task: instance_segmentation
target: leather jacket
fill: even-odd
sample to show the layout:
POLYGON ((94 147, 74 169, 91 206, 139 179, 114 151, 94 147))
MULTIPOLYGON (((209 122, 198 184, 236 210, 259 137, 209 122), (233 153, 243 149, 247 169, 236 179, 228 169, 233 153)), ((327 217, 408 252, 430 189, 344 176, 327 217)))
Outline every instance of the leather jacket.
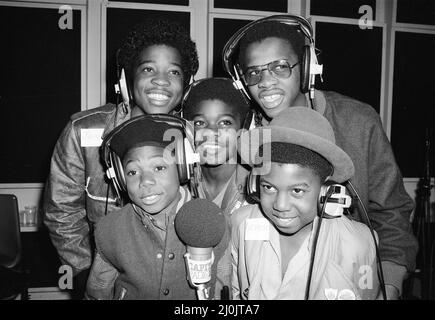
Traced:
POLYGON ((91 267, 94 248, 93 231, 94 226, 105 214, 120 208, 116 201, 114 191, 105 175, 105 168, 100 157, 101 138, 116 126, 130 119, 130 108, 122 103, 117 106, 113 104, 109 104, 93 109, 74 114, 64 129, 55 146, 50 165, 50 172, 45 187, 43 200, 44 214, 43 220, 48 229, 52 241, 59 255, 61 263, 72 266, 74 275, 91 267), (87 129, 98 129, 93 131, 87 129))

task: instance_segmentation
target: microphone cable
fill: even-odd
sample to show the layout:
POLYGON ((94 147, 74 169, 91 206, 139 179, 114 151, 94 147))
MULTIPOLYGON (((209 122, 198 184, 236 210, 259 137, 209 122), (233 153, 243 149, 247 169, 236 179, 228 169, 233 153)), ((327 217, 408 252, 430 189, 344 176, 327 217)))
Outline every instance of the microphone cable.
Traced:
MULTIPOLYGON (((110 185, 112 182, 110 178, 107 184, 106 194, 105 209, 104 213, 105 217, 107 215, 109 198, 109 193, 110 185)), ((118 110, 120 93, 118 94, 116 94, 116 104, 115 109, 116 107, 112 131, 115 127, 116 129, 116 121, 119 109, 118 110)), ((118 78, 118 80, 120 76, 118 58, 119 52, 120 51, 119 48, 116 54, 117 74, 118 78)), ((119 203, 123 202, 121 200, 121 199, 118 199, 119 203)))
POLYGON ((315 233, 313 241, 312 249, 311 253, 309 269, 307 281, 306 285, 305 296, 304 300, 309 300, 310 287, 315 257, 315 254, 321 225, 324 214, 325 213, 326 205, 329 199, 332 195, 334 191, 333 188, 328 188, 328 190, 325 196, 325 199, 321 209, 321 212, 315 233))
POLYGON ((316 111, 316 109, 315 109, 313 101, 314 99, 313 100, 310 96, 309 98, 310 104, 312 110, 316 111))
POLYGON ((364 214, 365 220, 366 218, 366 224, 368 225, 369 229, 374 241, 377 261, 377 272, 380 284, 383 297, 383 300, 387 300, 387 298, 384 279, 383 270, 381 262, 379 250, 378 246, 374 232, 374 230, 368 215, 368 212, 358 193, 349 179, 348 183, 352 191, 357 198, 358 201, 364 214))

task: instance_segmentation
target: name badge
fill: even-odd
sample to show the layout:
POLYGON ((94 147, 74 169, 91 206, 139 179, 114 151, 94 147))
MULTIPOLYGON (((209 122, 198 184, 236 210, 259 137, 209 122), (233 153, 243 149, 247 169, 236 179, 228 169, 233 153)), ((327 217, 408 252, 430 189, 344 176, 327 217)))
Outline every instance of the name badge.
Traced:
POLYGON ((81 129, 81 147, 97 147, 101 146, 102 142, 102 137, 104 130, 104 128, 93 128, 91 129, 81 129))
POLYGON ((269 223, 266 219, 262 218, 254 218, 252 219, 247 219, 246 222, 245 236, 245 240, 269 240, 269 228, 270 224, 269 223))

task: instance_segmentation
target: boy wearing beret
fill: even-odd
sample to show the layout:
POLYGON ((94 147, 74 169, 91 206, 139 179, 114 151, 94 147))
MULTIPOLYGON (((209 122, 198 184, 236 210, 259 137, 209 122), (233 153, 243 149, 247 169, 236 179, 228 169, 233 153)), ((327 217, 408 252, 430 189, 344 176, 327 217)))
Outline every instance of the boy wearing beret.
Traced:
MULTIPOLYGON (((119 180, 124 180, 130 202, 119 210, 109 214, 101 219, 96 226, 95 237, 97 251, 87 283, 86 298, 91 299, 162 299, 166 300, 179 299, 187 300, 196 299, 195 289, 189 286, 183 255, 186 251, 186 247, 175 232, 174 220, 180 207, 192 198, 185 186, 180 186, 180 179, 175 156, 179 150, 172 150, 173 144, 171 136, 177 139, 185 136, 181 129, 168 122, 158 121, 147 115, 130 120, 114 130, 111 137, 110 147, 123 164, 117 175, 119 180)), ((212 271, 212 278, 209 284, 213 293, 216 276, 216 267, 212 271)), ((222 256, 222 250, 219 243, 214 251, 217 260, 222 256)))

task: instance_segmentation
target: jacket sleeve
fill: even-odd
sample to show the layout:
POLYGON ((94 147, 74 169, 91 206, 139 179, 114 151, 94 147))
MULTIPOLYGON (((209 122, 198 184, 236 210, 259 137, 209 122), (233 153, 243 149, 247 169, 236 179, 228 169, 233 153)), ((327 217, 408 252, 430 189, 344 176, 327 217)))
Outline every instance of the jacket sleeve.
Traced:
POLYGON ((92 264, 91 270, 88 279, 86 288, 85 299, 90 300, 109 300, 113 299, 114 295, 114 287, 115 281, 119 274, 115 267, 104 259, 101 253, 97 251, 95 258, 92 264))
POLYGON ((71 120, 64 129, 55 146, 50 165, 50 172, 46 184, 44 194, 44 222, 49 231, 51 239, 59 255, 61 262, 72 266, 74 275, 84 270, 89 268, 91 264, 90 229, 86 216, 85 203, 85 167, 84 160, 78 136, 74 129, 71 120))
POLYGON ((383 130, 379 117, 376 117, 370 131, 369 151, 368 212, 369 217, 380 238, 380 255, 384 269, 385 283, 397 287, 401 293, 402 283, 407 271, 412 272, 415 268, 415 261, 418 248, 417 240, 413 234, 410 222, 410 216, 414 208, 414 203, 404 188, 403 179, 395 159, 392 148, 383 130))

